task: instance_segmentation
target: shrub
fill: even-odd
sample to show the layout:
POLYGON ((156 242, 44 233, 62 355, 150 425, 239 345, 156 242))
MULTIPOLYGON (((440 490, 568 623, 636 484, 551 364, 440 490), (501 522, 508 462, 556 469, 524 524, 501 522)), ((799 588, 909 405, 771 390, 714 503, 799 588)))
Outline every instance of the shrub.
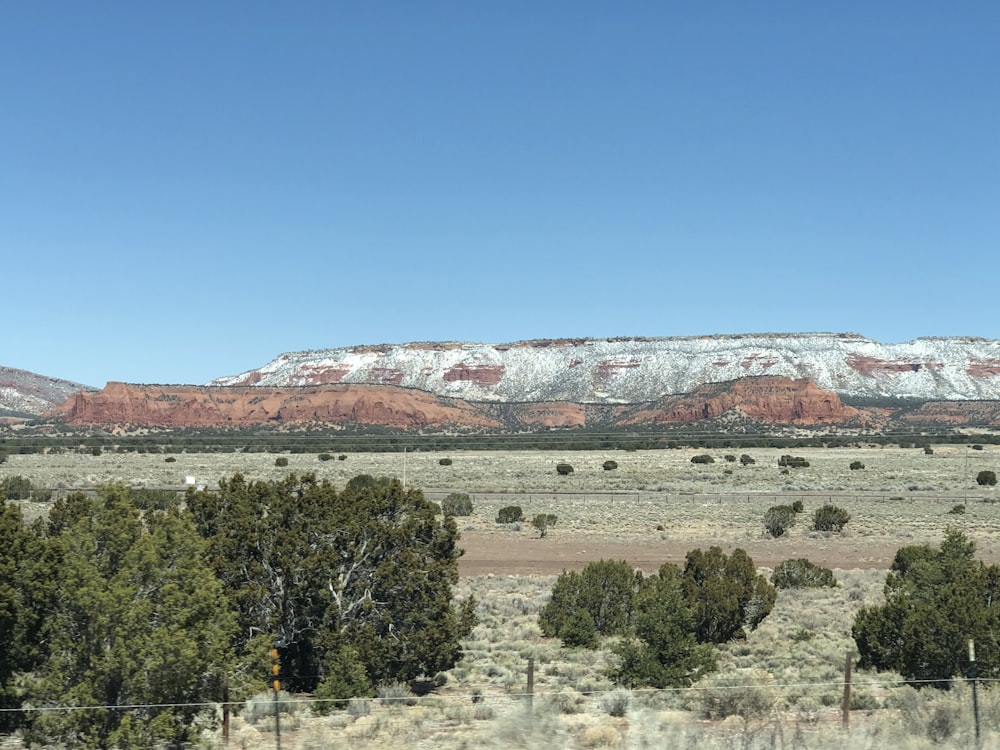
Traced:
POLYGON ((617 690, 604 696, 601 702, 601 708, 609 715, 613 717, 620 718, 625 716, 630 706, 631 695, 630 692, 623 690, 617 690))
POLYGON ((548 529, 556 524, 557 520, 557 516, 550 513, 541 513, 535 515, 531 522, 532 526, 539 531, 540 537, 545 537, 548 529))
POLYGON ((469 495, 465 493, 450 493, 441 503, 443 513, 447 516, 453 516, 460 517, 473 515, 473 504, 469 495))
POLYGON ((556 472, 560 475, 565 476, 573 473, 573 468, 570 464, 566 463, 558 463, 556 466, 556 472))
POLYGON ((618 468, 617 462, 613 460, 607 460, 602 464, 602 468, 606 471, 614 470, 618 468))
POLYGON ((860 470, 865 468, 865 464, 860 461, 852 461, 849 468, 852 470, 860 470))
POLYGON ((979 486, 995 486, 997 483, 997 478, 995 472, 990 470, 983 470, 978 473, 976 480, 979 486))
POLYGON ((793 510, 796 514, 803 512, 804 508, 803 502, 800 500, 795 500, 791 506, 793 510))
POLYGON ((852 632, 860 653, 859 668, 897 671, 917 688, 926 685, 946 690, 955 676, 967 676, 969 664, 963 646, 969 638, 984 646, 977 650, 977 663, 981 674, 996 674, 1000 666, 1000 653, 995 647, 996 613, 995 594, 1000 568, 975 559, 975 545, 956 529, 949 527, 938 550, 926 545, 903 547, 898 550, 885 581, 885 604, 862 608, 855 616, 852 632))
POLYGON ((452 459, 447 457, 439 459, 438 463, 442 466, 451 466, 453 463, 452 459))
POLYGON ((699 454, 691 458, 691 463, 698 464, 709 464, 714 463, 714 459, 711 455, 707 454, 699 454))
POLYGON ((549 600, 539 613, 539 627, 544 635, 561 637, 567 645, 596 645, 596 634, 611 635, 626 633, 632 626, 636 596, 643 580, 642 574, 637 572, 625 561, 603 560, 587 564, 581 572, 565 571, 557 578, 549 600), (585 634, 593 629, 592 638, 585 634))
POLYGON ((682 582, 685 597, 694 609, 695 633, 700 643, 723 643, 733 639, 744 638, 747 630, 753 630, 770 612, 778 595, 775 589, 762 575, 757 574, 752 560, 744 549, 738 548, 728 557, 720 547, 714 546, 707 551, 697 549, 687 553, 682 582))
POLYGON ((772 537, 777 538, 785 534, 788 529, 794 525, 796 513, 792 507, 788 505, 777 505, 769 508, 766 512, 764 518, 764 525, 766 530, 772 537))
POLYGON ((279 457, 275 459, 274 465, 277 467, 287 467, 289 462, 287 457, 279 457))
POLYGON ((928 446, 927 446, 923 448, 925 456, 926 455, 933 455, 934 451, 932 447, 928 446))
POLYGON ((318 456, 318 460, 322 462, 330 461, 334 457, 329 453, 320 453, 318 456))
POLYGON ((763 718, 771 713, 775 706, 776 697, 770 685, 774 679, 763 670, 753 669, 746 675, 718 677, 707 681, 707 685, 699 694, 702 715, 707 719, 720 720, 730 716, 738 716, 746 721, 763 718))
POLYGON ((500 509, 496 518, 496 523, 502 524, 515 523, 523 520, 524 518, 522 509, 520 506, 512 505, 500 509))
POLYGON ((737 459, 735 455, 731 454, 727 454, 723 457, 725 461, 731 463, 735 463, 737 459))
POLYGON ((338 461, 344 461, 348 458, 346 454, 340 454, 336 457, 338 461))
POLYGON ((803 468, 808 467, 809 463, 805 458, 785 454, 781 456, 778 461, 778 467, 803 468))
POLYGON ((167 463, 172 463, 176 462, 176 458, 173 456, 168 456, 163 460, 167 463))
POLYGON ((975 444, 971 446, 972 450, 981 451, 983 450, 983 446, 980 444, 975 444))
POLYGON ((408 685, 400 682, 382 683, 376 687, 376 694, 382 704, 400 706, 404 705, 409 706, 417 705, 417 698, 408 685))
POLYGON ((754 458, 747 454, 742 454, 739 458, 741 465, 745 466, 757 463, 754 458))
POLYGON ((812 529, 816 531, 825 531, 840 532, 850 519, 850 514, 845 510, 837 506, 830 504, 826 504, 815 511, 813 519, 812 529))
POLYGON ((3 479, 0 483, 0 487, 3 491, 5 496, 8 500, 25 500, 30 497, 32 490, 32 484, 30 480, 20 475, 14 475, 3 479))
POLYGON ((966 511, 966 508, 964 504, 959 504, 952 507, 948 512, 949 514, 958 515, 964 515, 966 511))
POLYGON ((837 585, 832 570, 815 564, 804 558, 785 560, 776 567, 771 577, 771 583, 778 589, 833 587, 837 585))

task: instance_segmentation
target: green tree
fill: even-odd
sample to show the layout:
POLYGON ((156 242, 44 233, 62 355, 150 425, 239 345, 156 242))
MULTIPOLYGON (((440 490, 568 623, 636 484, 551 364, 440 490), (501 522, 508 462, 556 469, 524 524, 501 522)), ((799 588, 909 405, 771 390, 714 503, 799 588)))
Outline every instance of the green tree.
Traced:
POLYGON ((698 549, 688 552, 682 578, 684 593, 694 612, 696 637, 700 643, 722 643, 732 639, 745 637, 746 630, 753 630, 770 612, 778 595, 775 589, 762 575, 757 574, 752 560, 743 549, 737 548, 730 557, 725 555, 721 548, 713 546, 706 551, 698 549))
POLYGON ((976 480, 979 486, 995 486, 997 483, 996 473, 990 470, 983 470, 978 473, 976 480))
POLYGON ((855 616, 852 632, 860 653, 859 667, 897 671, 918 687, 927 685, 946 689, 953 677, 969 673, 964 645, 970 637, 976 644, 977 664, 982 677, 997 678, 1000 673, 1000 567, 985 565, 974 558, 975 545, 959 531, 949 527, 938 550, 926 545, 905 547, 898 550, 885 582, 885 604, 862 608, 855 616))
MULTIPOLYGON (((558 577, 549 600, 539 614, 539 625, 544 635, 559 637, 566 641, 566 632, 574 627, 580 628, 579 613, 584 612, 596 632, 601 635, 623 634, 631 628, 636 596, 642 581, 642 574, 624 561, 602 560, 590 563, 580 572, 566 570, 558 577)), ((566 645, 586 645, 581 642, 566 645)))
POLYGON ((636 600, 635 625, 635 639, 627 639, 616 647, 615 651, 621 658, 621 664, 610 673, 613 681, 630 687, 652 686, 656 688, 685 687, 716 668, 715 656, 711 646, 698 643, 696 636, 696 615, 684 591, 680 573, 676 566, 668 563, 662 566, 657 574, 644 580, 636 600))
MULTIPOLYGON (((457 580, 458 534, 454 519, 444 515, 416 489, 404 490, 399 480, 354 477, 342 492, 311 474, 299 478, 293 474, 277 482, 247 482, 240 474, 221 482, 218 492, 190 492, 187 501, 199 531, 209 542, 209 556, 239 617, 238 653, 249 659, 253 634, 264 633, 283 640, 282 663, 288 669, 283 681, 292 690, 315 690, 325 678, 340 679, 328 670, 345 662, 362 664, 367 676, 366 692, 378 682, 406 681, 452 668, 461 655, 459 640, 474 624, 474 601, 470 599, 460 609, 452 605, 452 587, 457 580)), ((361 689, 353 678, 330 692, 341 697, 345 689, 361 689)))
POLYGON ((29 696, 34 706, 92 706, 90 710, 44 712, 37 715, 29 733, 33 741, 79 747, 112 748, 185 747, 197 737, 196 719, 205 714, 205 702, 219 699, 223 676, 228 666, 233 620, 218 581, 204 561, 205 546, 185 517, 177 510, 142 515, 129 501, 126 487, 106 487, 93 515, 76 518, 68 527, 50 526, 55 533, 47 540, 59 561, 55 594, 45 618, 44 635, 49 644, 48 658, 34 673, 29 685, 29 696))

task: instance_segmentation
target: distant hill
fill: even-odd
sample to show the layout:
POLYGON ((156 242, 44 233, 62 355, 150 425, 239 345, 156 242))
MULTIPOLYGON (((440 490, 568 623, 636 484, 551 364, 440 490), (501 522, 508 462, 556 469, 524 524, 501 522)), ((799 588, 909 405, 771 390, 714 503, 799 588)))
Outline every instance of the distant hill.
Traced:
POLYGON ((282 354, 260 368, 215 379, 207 386, 169 386, 110 383, 101 391, 37 376, 41 380, 66 386, 46 402, 26 400, 27 392, 21 389, 18 414, 42 415, 76 424, 178 427, 307 424, 381 426, 404 429, 476 429, 516 431, 546 428, 619 427, 710 422, 718 429, 745 429, 747 425, 831 425, 876 431, 902 426, 949 429, 969 425, 1000 428, 1000 341, 977 338, 923 338, 900 344, 882 344, 855 334, 757 334, 672 338, 560 339, 494 344, 450 342, 373 345, 282 354))
POLYGON ((82 390, 91 391, 96 390, 81 384, 36 374, 29 371, 0 366, 0 418, 8 419, 32 419, 65 402, 67 398, 82 390))

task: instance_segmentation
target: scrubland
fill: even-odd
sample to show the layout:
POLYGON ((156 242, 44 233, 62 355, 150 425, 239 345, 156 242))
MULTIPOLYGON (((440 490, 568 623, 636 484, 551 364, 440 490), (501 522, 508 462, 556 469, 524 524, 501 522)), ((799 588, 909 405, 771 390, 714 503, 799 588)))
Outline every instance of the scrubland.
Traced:
MULTIPOLYGON (((493 574, 461 577, 455 595, 477 597, 479 623, 464 643, 464 656, 431 693, 416 698, 397 687, 372 700, 356 700, 324 717, 306 697, 294 696, 281 723, 281 746, 286 750, 354 745, 375 748, 803 748, 974 747, 971 688, 961 683, 946 691, 903 686, 898 675, 854 670, 848 729, 841 714, 845 660, 855 647, 849 631, 857 609, 881 601, 885 569, 898 545, 937 542, 948 523, 962 529, 990 562, 1000 559, 1000 509, 995 488, 979 487, 974 478, 981 469, 1000 470, 1000 448, 941 445, 930 455, 913 448, 766 449, 563 452, 360 453, 321 462, 315 454, 284 454, 289 466, 275 467, 275 453, 176 454, 170 463, 163 454, 13 455, 0 468, 0 476, 20 475, 57 492, 114 481, 139 486, 180 486, 188 476, 209 487, 234 472, 263 479, 310 471, 341 486, 357 474, 397 476, 435 500, 454 490, 471 494, 475 511, 458 521, 468 545, 491 545, 497 556, 493 574), (596 651, 567 649, 542 636, 536 620, 560 568, 556 564, 547 575, 509 575, 502 556, 559 545, 598 550, 602 541, 647 548, 655 559, 657 549, 739 545, 774 560, 805 556, 835 569, 837 588, 782 591, 770 616, 743 641, 720 646, 720 670, 685 690, 628 692, 616 688, 605 675, 615 658, 609 644, 596 651), (828 501, 848 509, 852 518, 840 535, 809 531, 806 517, 781 539, 768 539, 761 524, 767 506, 802 498, 807 512, 828 501), (495 524, 496 510, 508 504, 521 504, 528 519, 536 512, 554 512, 559 522, 543 540, 530 527, 495 524), (785 452, 804 457, 810 465, 783 473, 776 463, 785 452), (753 456, 755 463, 746 466, 725 460, 725 454, 753 456), (571 475, 559 477, 554 466, 562 461, 574 467, 571 475), (691 457, 709 452, 715 463, 691 464, 691 457), (529 660, 533 667, 533 694, 527 695, 529 660), (617 469, 601 468, 611 458, 617 469)), ((270 714, 251 706, 232 720, 230 748, 274 747, 276 738, 270 714)), ((1000 747, 1000 690, 979 687, 982 747, 1000 747)), ((220 731, 206 732, 210 744, 221 746, 220 731)), ((578 565, 594 552, 573 558, 578 565)))

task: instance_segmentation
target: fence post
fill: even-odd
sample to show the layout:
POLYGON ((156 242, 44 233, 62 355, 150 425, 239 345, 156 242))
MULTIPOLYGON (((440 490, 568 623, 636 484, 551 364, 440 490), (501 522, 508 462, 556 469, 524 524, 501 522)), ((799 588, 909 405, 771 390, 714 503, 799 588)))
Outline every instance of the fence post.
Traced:
POLYGON ((980 748, 980 723, 977 686, 978 682, 977 667, 974 640, 970 638, 968 642, 971 678, 972 684, 973 710, 975 729, 975 747, 980 748))
POLYGON ((846 655, 845 666, 844 688, 842 708, 842 726, 844 730, 849 730, 849 719, 852 671, 852 654, 849 650, 846 655))
POLYGON ((529 721, 530 722, 533 715, 533 696, 534 674, 534 657, 528 657, 527 676, 527 684, 526 691, 528 711, 529 721))

